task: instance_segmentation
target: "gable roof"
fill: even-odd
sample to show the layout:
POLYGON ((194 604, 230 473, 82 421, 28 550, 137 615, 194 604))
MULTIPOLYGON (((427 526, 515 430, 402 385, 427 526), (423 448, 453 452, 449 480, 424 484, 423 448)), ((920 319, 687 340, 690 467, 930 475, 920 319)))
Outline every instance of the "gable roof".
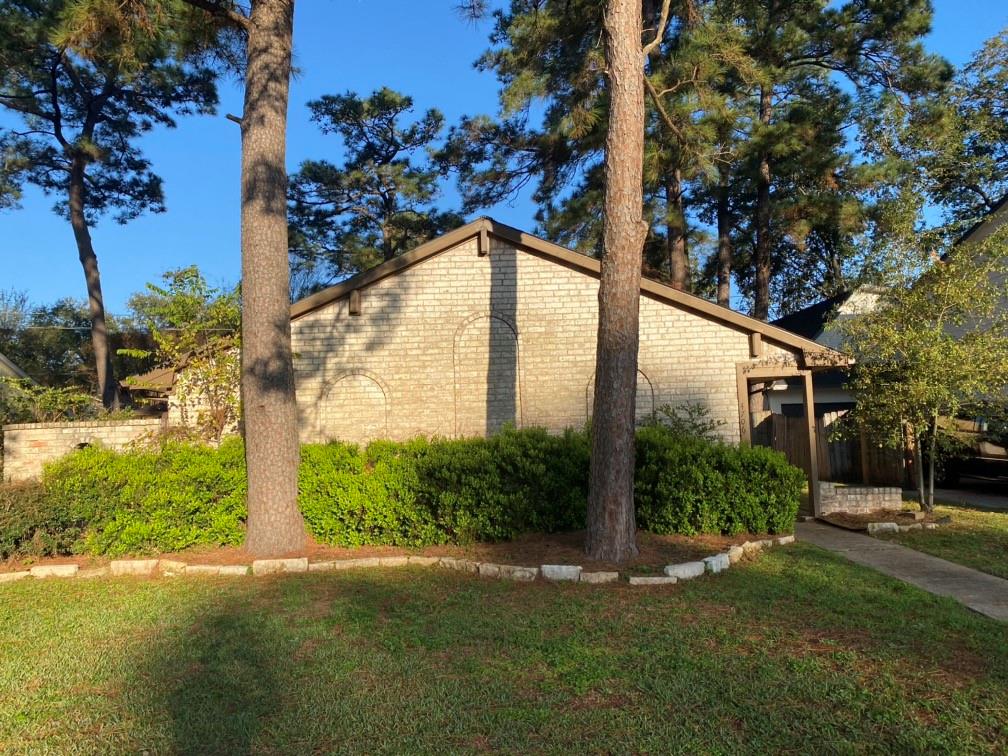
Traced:
POLYGON ((6 377, 24 379, 30 378, 23 370, 0 352, 0 377, 6 377))
POLYGON ((826 326, 833 318, 840 306, 852 296, 853 291, 845 291, 796 311, 770 322, 774 325, 811 340, 818 339, 824 331, 826 326))
POLYGON ((968 242, 978 242, 982 241, 1001 225, 1008 220, 1008 195, 1005 195, 988 213, 963 234, 954 244, 958 245, 968 242))
MULTIPOLYGON (((482 217, 419 246, 399 256, 294 303, 291 308, 291 319, 295 320, 347 296, 353 291, 364 288, 407 269, 472 238, 478 238, 481 250, 489 250, 489 237, 493 236, 540 257, 596 278, 600 277, 601 265, 599 260, 575 252, 487 217, 482 217)), ((842 355, 812 340, 648 278, 641 278, 641 293, 657 300, 680 307, 722 324, 753 334, 759 334, 773 342, 796 349, 803 354, 816 354, 817 361, 825 360, 835 364, 847 361, 842 355)))

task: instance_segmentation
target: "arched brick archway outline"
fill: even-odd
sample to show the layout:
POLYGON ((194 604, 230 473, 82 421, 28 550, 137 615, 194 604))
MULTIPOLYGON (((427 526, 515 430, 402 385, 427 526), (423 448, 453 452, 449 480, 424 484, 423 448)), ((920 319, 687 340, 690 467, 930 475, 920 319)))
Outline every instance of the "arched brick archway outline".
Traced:
POLYGON ((523 427, 523 403, 521 394, 525 383, 524 371, 521 356, 523 352, 522 337, 515 323, 499 311, 487 309, 471 313, 461 321, 455 331, 453 340, 454 418, 455 436, 461 435, 460 422, 460 407, 463 388, 461 384, 462 371, 461 356, 461 343, 466 331, 469 327, 482 320, 496 321, 503 324, 515 338, 515 374, 516 378, 515 407, 515 426, 523 427))
MULTIPOLYGON (((642 368, 638 367, 638 377, 637 396, 639 397, 641 392, 642 386, 645 390, 645 397, 649 402, 649 407, 645 408, 649 415, 653 416, 656 409, 655 400, 655 389, 654 384, 648 375, 642 368)), ((588 381, 585 388, 585 419, 590 421, 592 414, 595 372, 593 371, 589 377, 588 381)), ((639 416, 640 410, 635 405, 635 419, 639 416)))
POLYGON ((390 390, 386 383, 375 373, 362 369, 344 370, 324 382, 320 391, 320 400, 317 421, 317 435, 319 439, 331 438, 324 426, 324 410, 328 398, 338 386, 342 382, 352 378, 362 378, 366 379, 376 386, 382 395, 382 408, 380 417, 375 418, 375 426, 379 431, 377 435, 369 434, 373 438, 385 438, 389 437, 390 390))

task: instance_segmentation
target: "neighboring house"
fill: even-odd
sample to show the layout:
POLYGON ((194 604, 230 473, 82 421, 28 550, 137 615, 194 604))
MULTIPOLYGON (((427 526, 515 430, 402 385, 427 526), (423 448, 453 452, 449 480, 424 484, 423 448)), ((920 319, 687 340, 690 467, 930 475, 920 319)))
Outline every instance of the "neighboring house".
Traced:
POLYGON ((4 354, 0 353, 0 378, 28 379, 29 377, 23 370, 9 359, 4 354))
MULTIPOLYGON (((874 310, 877 306, 884 289, 865 285, 821 301, 776 320, 772 324, 832 349, 841 350, 841 333, 833 327, 837 321, 843 321, 874 310)), ((846 371, 842 369, 818 371, 814 381, 817 414, 846 410, 854 407, 854 398, 844 385, 847 378, 846 371)), ((800 384, 793 380, 776 382, 767 391, 767 409, 774 414, 794 415, 802 413, 802 392, 800 384)))
MULTIPOLYGON (((506 424, 544 427, 553 431, 583 427, 592 413, 600 262, 485 217, 292 305, 291 315, 301 439, 306 443, 338 439, 362 442, 377 438, 406 439, 417 435, 451 437, 491 434, 506 424)), ((720 424, 721 437, 730 444, 750 440, 749 385, 793 375, 810 395, 812 373, 843 361, 843 357, 825 345, 645 278, 641 286, 637 415, 643 420, 661 405, 702 404, 720 424)))
MULTIPOLYGON (((219 433, 228 434, 239 432, 238 408, 239 356, 237 349, 230 340, 227 347, 221 347, 219 341, 209 347, 218 351, 200 353, 201 357, 211 356, 210 360, 199 360, 202 365, 210 364, 214 379, 199 387, 193 386, 193 354, 185 355, 180 366, 167 366, 156 368, 146 373, 127 377, 123 383, 135 405, 162 413, 168 426, 181 427, 199 427, 212 438, 217 439, 219 433)), ((197 374, 207 375, 207 370, 197 374)))
MULTIPOLYGON (((846 371, 842 369, 817 371, 814 378, 815 411, 821 431, 821 448, 828 449, 827 459, 820 462, 830 475, 832 465, 838 480, 875 475, 886 482, 897 481, 897 460, 876 450, 869 450, 862 440, 859 451, 857 441, 826 440, 831 423, 855 406, 854 396, 846 389, 846 371)), ((821 301, 774 321, 774 325, 833 349, 840 349, 840 332, 833 326, 837 322, 873 311, 878 305, 883 290, 872 286, 862 286, 856 289, 821 301)), ((779 448, 787 445, 781 443, 779 430, 788 424, 787 419, 804 416, 802 382, 789 379, 773 382, 765 393, 764 414, 757 436, 764 442, 779 448)), ((1008 195, 986 217, 957 239, 955 247, 981 242, 1008 220, 1008 195)), ((1004 292, 1003 306, 1008 309, 1008 280, 991 281, 1004 292)), ((979 442, 980 454, 984 455, 984 444, 979 442)), ((983 423, 976 421, 967 424, 980 427, 983 423)))

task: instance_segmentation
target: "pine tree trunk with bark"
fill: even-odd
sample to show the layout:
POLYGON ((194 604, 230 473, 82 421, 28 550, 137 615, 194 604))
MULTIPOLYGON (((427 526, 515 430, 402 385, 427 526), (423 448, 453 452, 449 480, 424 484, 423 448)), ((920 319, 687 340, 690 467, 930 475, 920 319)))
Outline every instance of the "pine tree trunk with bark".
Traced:
POLYGON ((606 141, 605 173, 606 179, 604 244, 599 292, 599 311, 586 552, 593 559, 622 562, 638 554, 633 493, 636 394, 640 284, 643 245, 647 231, 642 208, 643 185, 644 101, 642 30, 642 10, 640 0, 608 0, 604 20, 610 96, 609 126, 606 141))
MULTIPOLYGON (((771 245, 771 167, 769 153, 765 150, 760 157, 757 181, 757 192, 755 208, 755 235, 754 266, 755 282, 754 317, 763 320, 768 319, 770 304, 771 245)), ((764 127, 768 127, 771 121, 772 111, 772 88, 763 86, 760 92, 759 120, 764 127)))
POLYGON ((242 300, 242 393, 248 490, 247 495, 248 513, 246 547, 255 556, 274 556, 301 550, 306 542, 304 522, 297 503, 297 481, 299 446, 289 311, 290 279, 287 239, 285 142, 293 31, 293 0, 253 0, 247 30, 247 62, 242 133, 241 198, 242 300))
POLYGON ((717 303, 725 307, 730 307, 732 254, 732 244, 731 239, 732 223, 729 204, 730 194, 730 170, 727 164, 722 164, 719 169, 719 181, 716 207, 718 240, 717 247, 717 303))
POLYGON ((119 409, 122 404, 122 397, 114 371, 110 347, 97 257, 94 250, 85 211, 86 204, 85 161, 81 155, 75 155, 71 160, 68 187, 68 210, 80 261, 85 277, 88 296, 88 306, 91 323, 91 338, 95 361, 98 394, 104 407, 111 410, 119 409))
POLYGON ((670 273, 670 283, 673 288, 684 290, 690 290, 688 255, 686 245, 685 204, 682 188, 681 172, 676 168, 667 175, 665 186, 667 219, 666 223, 667 245, 670 273))

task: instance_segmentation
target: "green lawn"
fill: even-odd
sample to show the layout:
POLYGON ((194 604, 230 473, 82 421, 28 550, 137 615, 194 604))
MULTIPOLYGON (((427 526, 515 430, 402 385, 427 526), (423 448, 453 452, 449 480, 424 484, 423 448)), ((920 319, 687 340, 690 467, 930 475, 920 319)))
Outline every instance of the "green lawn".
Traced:
POLYGON ((950 505, 935 506, 937 515, 949 515, 953 521, 934 530, 918 531, 883 535, 888 539, 914 549, 924 552, 1004 578, 1008 578, 1008 512, 985 511, 950 505))
POLYGON ((772 551, 722 574, 669 588, 508 583, 423 568, 239 579, 25 581, 0 586, 0 753, 214 753, 507 751, 512 752, 715 752, 746 751, 1003 752, 1008 742, 1008 627, 812 548, 798 545, 772 551))

